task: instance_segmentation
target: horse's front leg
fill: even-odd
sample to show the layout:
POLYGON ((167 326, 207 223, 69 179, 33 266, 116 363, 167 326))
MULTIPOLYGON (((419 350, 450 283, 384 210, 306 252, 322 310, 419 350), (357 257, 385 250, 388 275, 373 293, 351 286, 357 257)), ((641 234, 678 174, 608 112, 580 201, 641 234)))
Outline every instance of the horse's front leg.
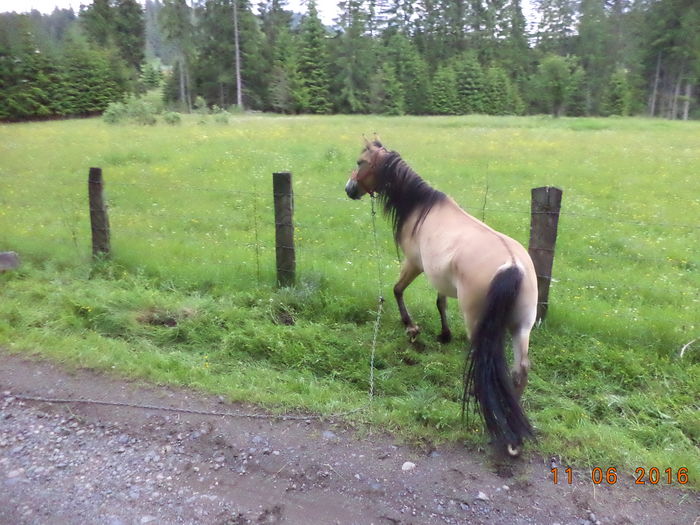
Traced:
POLYGON ((446 313, 447 303, 447 297, 444 295, 438 293, 437 298, 437 308, 440 314, 441 326, 442 329, 440 334, 438 336, 438 341, 441 343, 448 343, 452 340, 452 335, 448 325, 446 313))
POLYGON ((397 303, 402 321, 406 329, 406 333, 409 337, 411 342, 415 341, 420 332, 420 328, 414 324, 412 319, 405 305, 403 298, 403 292, 415 279, 423 271, 416 266, 405 260, 400 273, 399 279, 394 288, 394 293, 397 303))

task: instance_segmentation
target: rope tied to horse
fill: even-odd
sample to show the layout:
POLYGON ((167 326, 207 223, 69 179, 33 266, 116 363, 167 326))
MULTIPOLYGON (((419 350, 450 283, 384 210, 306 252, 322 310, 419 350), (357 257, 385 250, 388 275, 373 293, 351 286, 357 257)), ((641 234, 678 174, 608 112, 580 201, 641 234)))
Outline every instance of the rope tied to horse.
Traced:
POLYGON ((383 283, 378 239, 377 235, 376 214, 375 202, 376 198, 373 193, 371 196, 371 210, 372 226, 374 245, 374 253, 377 265, 378 300, 377 311, 375 322, 371 347, 370 364, 370 381, 369 400, 371 405, 374 398, 375 386, 374 371, 375 373, 375 360, 378 335, 383 312, 384 298, 382 293, 384 288, 383 283))

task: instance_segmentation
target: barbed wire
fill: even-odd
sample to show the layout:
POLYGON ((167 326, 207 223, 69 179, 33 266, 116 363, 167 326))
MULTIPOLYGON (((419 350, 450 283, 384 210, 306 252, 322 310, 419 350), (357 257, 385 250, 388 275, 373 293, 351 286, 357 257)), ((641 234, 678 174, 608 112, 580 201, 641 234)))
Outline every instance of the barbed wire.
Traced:
MULTIPOLYGON (((598 275, 594 278, 587 279, 562 275, 555 272, 550 276, 542 276, 551 280, 553 289, 568 290, 572 294, 575 290, 588 289, 604 289, 608 292, 622 294, 637 294, 654 289, 656 285, 650 282, 648 286, 634 286, 619 283, 614 276, 598 275)), ((262 271, 258 274, 257 268, 265 257, 272 257, 276 248, 274 245, 268 245, 260 243, 257 257, 254 251, 257 246, 253 242, 236 245, 251 250, 251 257, 242 266, 254 267, 258 285, 263 282, 262 271)), ((82 257, 87 258, 91 252, 91 247, 88 241, 82 242, 76 249, 71 238, 61 239, 42 239, 42 245, 50 244, 63 247, 70 252, 75 252, 78 258, 82 257)), ((188 257, 188 262, 204 264, 221 263, 233 260, 239 261, 237 254, 232 253, 222 257, 219 253, 210 257, 188 257)), ((380 249, 378 258, 386 263, 381 267, 383 280, 386 271, 392 269, 391 278, 397 277, 394 272, 398 271, 396 261, 380 249)), ((286 249, 297 249, 297 261, 303 261, 310 255, 308 246, 301 243, 294 246, 282 246, 286 249)), ((371 248, 368 248, 367 252, 359 254, 364 262, 367 256, 371 256, 371 248)))
MULTIPOLYGON (((273 208, 269 194, 255 190, 223 189, 189 184, 112 181, 108 181, 106 186, 120 188, 173 188, 211 193, 224 196, 228 201, 223 202, 220 212, 196 216, 171 211, 169 202, 156 209, 136 210, 147 215, 147 219, 139 218, 141 226, 145 221, 155 223, 164 218, 180 221, 179 229, 169 225, 151 233, 155 243, 165 241, 185 227, 194 226, 185 233, 197 240, 192 243, 218 241, 233 249, 254 250, 258 278, 260 282, 260 259, 274 250, 273 239, 274 222, 260 219, 273 208), (222 222, 222 215, 234 211, 242 219, 237 222, 222 222), (243 231, 252 237, 246 243, 232 237, 243 231), (217 222, 220 227, 206 233, 212 234, 203 238, 203 229, 217 222), (261 231, 269 232, 261 236, 261 231)), ((340 232, 346 232, 353 235, 356 242, 369 244, 371 239, 356 235, 366 227, 366 223, 356 220, 352 223, 325 225, 314 223, 312 219, 295 220, 295 246, 281 246, 282 249, 297 249, 300 261, 310 254, 316 254, 324 239, 314 239, 314 234, 319 232, 336 235, 340 232)), ((593 262, 600 259, 621 259, 641 264, 669 265, 678 268, 679 264, 686 265, 689 269, 697 265, 695 253, 690 253, 685 257, 675 254, 663 257, 632 253, 633 247, 621 247, 619 253, 601 253, 593 250, 575 253, 567 250, 558 250, 557 259, 571 259, 589 258, 593 262)), ((562 209, 559 217, 603 221, 607 223, 606 231, 610 231, 610 224, 620 223, 649 228, 700 229, 700 224, 644 221, 614 214, 601 216, 562 209)), ((73 226, 69 220, 63 220, 70 233, 65 239, 53 238, 42 238, 40 242, 64 245, 78 252, 89 247, 87 242, 76 242, 77 221, 73 226)), ((0 199, 0 205, 8 210, 45 208, 39 201, 19 201, 5 197, 0 199)), ((348 201, 345 196, 328 195, 321 192, 310 193, 297 191, 294 196, 295 200, 348 201)), ((381 256, 378 249, 379 241, 376 220, 376 211, 372 201, 372 234, 378 269, 378 279, 382 278, 381 256)), ((532 211, 491 204, 486 209, 490 216, 501 214, 531 215, 532 211)), ((114 239, 125 238, 131 235, 144 236, 144 229, 132 229, 130 225, 122 225, 112 230, 114 239)), ((114 218, 130 216, 129 208, 118 205, 109 208, 114 218)), ((555 282, 583 286, 591 285, 589 281, 572 278, 555 278, 555 282)), ((63 208, 63 215, 86 215, 89 210, 81 207, 63 208)), ((203 262, 220 259, 222 255, 218 253, 209 258, 198 257, 191 260, 203 262)), ((326 220, 342 223, 345 217, 339 216, 331 217, 325 216, 326 220)), ((381 233, 385 243, 391 242, 387 229, 381 233)), ((126 197, 117 193, 112 195, 112 200, 126 197)), ((149 197, 150 201, 158 201, 158 195, 149 197)), ((610 287, 619 289, 613 282, 610 287)), ((636 289, 626 286, 621 289, 636 289)), ((384 288, 380 280, 379 288, 384 288)))
MULTIPOLYGON (((606 230, 610 231, 612 226, 619 224, 630 225, 647 228, 659 228, 664 229, 671 228, 687 230, 700 230, 700 224, 671 222, 665 221, 658 222, 635 219, 617 214, 599 215, 563 210, 559 212, 560 219, 572 218, 605 222, 607 223, 606 230)), ((0 199, 0 206, 8 208, 18 208, 22 209, 45 208, 45 205, 37 201, 19 201, 7 199, 0 199)), ((532 212, 528 210, 516 210, 492 205, 485 208, 489 215, 516 215, 531 216, 532 212)), ((252 196, 264 201, 263 195, 253 192, 235 190, 218 190, 184 186, 178 186, 184 189, 192 189, 217 193, 224 193, 228 195, 237 195, 252 196)), ((232 210, 245 209, 249 205, 240 203, 223 203, 231 208, 222 209, 222 213, 232 210)), ((324 200, 324 198, 313 195, 301 196, 295 192, 295 199, 324 200)), ((124 186, 143 186, 156 187, 156 185, 121 183, 111 183, 111 185, 124 186)), ((83 213, 82 206, 77 206, 68 212, 83 213)), ((272 210, 272 205, 263 204, 257 209, 272 210)), ((111 210, 117 212, 123 208, 119 206, 110 206, 111 210)), ((181 214, 182 219, 199 218, 189 215, 181 214)), ((340 198, 331 199, 344 202, 348 199, 340 198)), ((556 212, 548 212, 534 212, 541 214, 552 214, 556 212)), ((114 196, 110 196, 110 200, 114 201, 114 196)), ((321 225, 313 227, 322 229, 321 225)), ((158 188, 163 189, 161 184, 158 188)), ((173 215, 168 212, 169 216, 173 215)))
POLYGON ((259 196, 256 192, 238 189, 217 188, 200 186, 188 184, 181 184, 169 182, 154 183, 140 182, 109 181, 105 183, 105 190, 108 194, 110 187, 116 186, 117 187, 121 186, 136 187, 136 188, 143 187, 156 188, 160 190, 174 188, 188 191, 192 190, 201 192, 212 193, 219 195, 232 195, 259 196))
POLYGON ((205 410, 145 404, 99 400, 86 398, 57 398, 16 394, 10 393, 10 395, 3 394, 4 399, 12 398, 23 401, 57 404, 85 404, 157 411, 161 411, 203 416, 225 417, 290 421, 329 420, 339 419, 366 410, 367 404, 358 408, 325 416, 318 414, 312 414, 300 415, 287 413, 283 414, 267 414, 259 413, 205 410))

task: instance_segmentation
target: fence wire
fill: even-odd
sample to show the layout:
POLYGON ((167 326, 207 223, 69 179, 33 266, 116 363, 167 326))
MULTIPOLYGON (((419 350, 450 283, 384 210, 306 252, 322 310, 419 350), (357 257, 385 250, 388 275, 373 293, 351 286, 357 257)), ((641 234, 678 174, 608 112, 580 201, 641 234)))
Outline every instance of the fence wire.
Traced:
MULTIPOLYGON (((256 283, 262 284, 263 265, 272 264, 275 250, 272 190, 263 193, 256 187, 244 190, 175 183, 165 185, 148 181, 128 182, 107 180, 105 192, 109 208, 114 244, 118 247, 137 238, 141 244, 148 239, 155 247, 177 236, 182 236, 182 245, 202 248, 198 254, 189 258, 190 262, 205 264, 230 260, 238 254, 248 252, 255 269, 256 283), (187 212, 189 202, 180 203, 178 208, 169 198, 167 189, 190 192, 193 199, 203 198, 210 206, 206 215, 187 212), (231 255, 222 256, 221 251, 207 256, 207 245, 225 246, 231 255), (141 192, 135 201, 134 190, 141 192)), ((396 270, 395 251, 389 226, 376 225, 375 210, 372 216, 372 226, 362 214, 337 216, 330 215, 329 203, 349 202, 344 195, 302 191, 294 194, 296 205, 323 211, 325 224, 320 224, 308 216, 294 217, 294 245, 281 247, 296 251, 297 264, 301 269, 314 268, 319 261, 329 257, 325 239, 348 238, 353 249, 342 254, 342 258, 363 267, 373 250, 377 253, 378 278, 382 289, 385 271, 391 270, 390 279, 394 279, 396 270)), ((697 252, 679 253, 676 248, 655 256, 644 253, 638 245, 621 246, 617 252, 602 252, 593 247, 589 249, 566 247, 557 247, 552 278, 555 285, 590 286, 590 281, 567 276, 559 270, 569 260, 589 259, 592 272, 597 261, 623 260, 633 264, 652 264, 677 272, 697 269, 700 265, 697 252)), ((60 214, 66 233, 65 237, 43 235, 41 225, 26 224, 27 232, 39 238, 42 245, 69 246, 78 254, 91 248, 84 232, 89 209, 83 194, 67 192, 73 200, 62 207, 60 214)), ((602 235, 611 233, 615 224, 638 227, 642 238, 653 228, 689 235, 700 228, 700 224, 659 221, 645 221, 623 214, 598 215, 566 210, 566 202, 560 214, 559 245, 569 228, 584 221, 606 222, 602 235)), ((0 209, 10 210, 14 213, 33 212, 38 209, 55 216, 55 210, 46 210, 39 201, 0 196, 0 209)), ((516 215, 531 216, 532 212, 521 205, 514 209, 505 205, 473 203, 472 210, 480 209, 493 221, 494 217, 516 215)), ((615 283, 615 276, 600 275, 600 280, 611 281, 610 288, 632 290, 636 288, 615 283)))

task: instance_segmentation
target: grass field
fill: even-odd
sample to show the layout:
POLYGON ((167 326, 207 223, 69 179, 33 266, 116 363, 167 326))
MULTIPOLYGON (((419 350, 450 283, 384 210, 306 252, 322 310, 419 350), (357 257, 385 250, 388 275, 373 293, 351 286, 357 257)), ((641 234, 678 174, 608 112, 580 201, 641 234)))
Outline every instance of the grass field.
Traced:
MULTIPOLYGON (((540 436, 532 448, 584 466, 690 468, 692 482, 698 486, 700 430, 700 342, 690 345, 681 360, 680 348, 700 336, 700 148, 700 124, 636 119, 577 119, 469 117, 282 117, 245 114, 226 124, 186 119, 182 126, 110 126, 97 119, 0 125, 0 250, 17 250, 25 261, 21 271, 0 275, 0 344, 16 351, 38 353, 74 365, 109 369, 155 381, 185 384, 281 410, 302 409, 331 415, 367 404, 370 353, 379 287, 387 298, 398 272, 398 260, 387 221, 377 220, 379 253, 375 252, 369 199, 353 203, 342 190, 359 152, 362 133, 378 132, 387 146, 402 153, 415 170, 478 217, 526 244, 529 231, 529 190, 538 185, 557 185, 564 193, 548 321, 533 334, 531 380, 523 402, 540 436), (280 290, 274 287, 274 227, 271 172, 288 170, 294 173, 298 287, 280 290), (86 176, 90 166, 103 167, 112 228, 114 261, 91 265, 86 176)), ((476 423, 463 427, 459 414, 465 334, 455 303, 449 303, 455 341, 443 347, 434 340, 440 328, 432 291, 422 278, 406 292, 406 302, 423 330, 421 350, 407 344, 392 300, 387 302, 378 337, 375 398, 371 408, 348 418, 380 427, 412 439, 486 444, 476 423)))

